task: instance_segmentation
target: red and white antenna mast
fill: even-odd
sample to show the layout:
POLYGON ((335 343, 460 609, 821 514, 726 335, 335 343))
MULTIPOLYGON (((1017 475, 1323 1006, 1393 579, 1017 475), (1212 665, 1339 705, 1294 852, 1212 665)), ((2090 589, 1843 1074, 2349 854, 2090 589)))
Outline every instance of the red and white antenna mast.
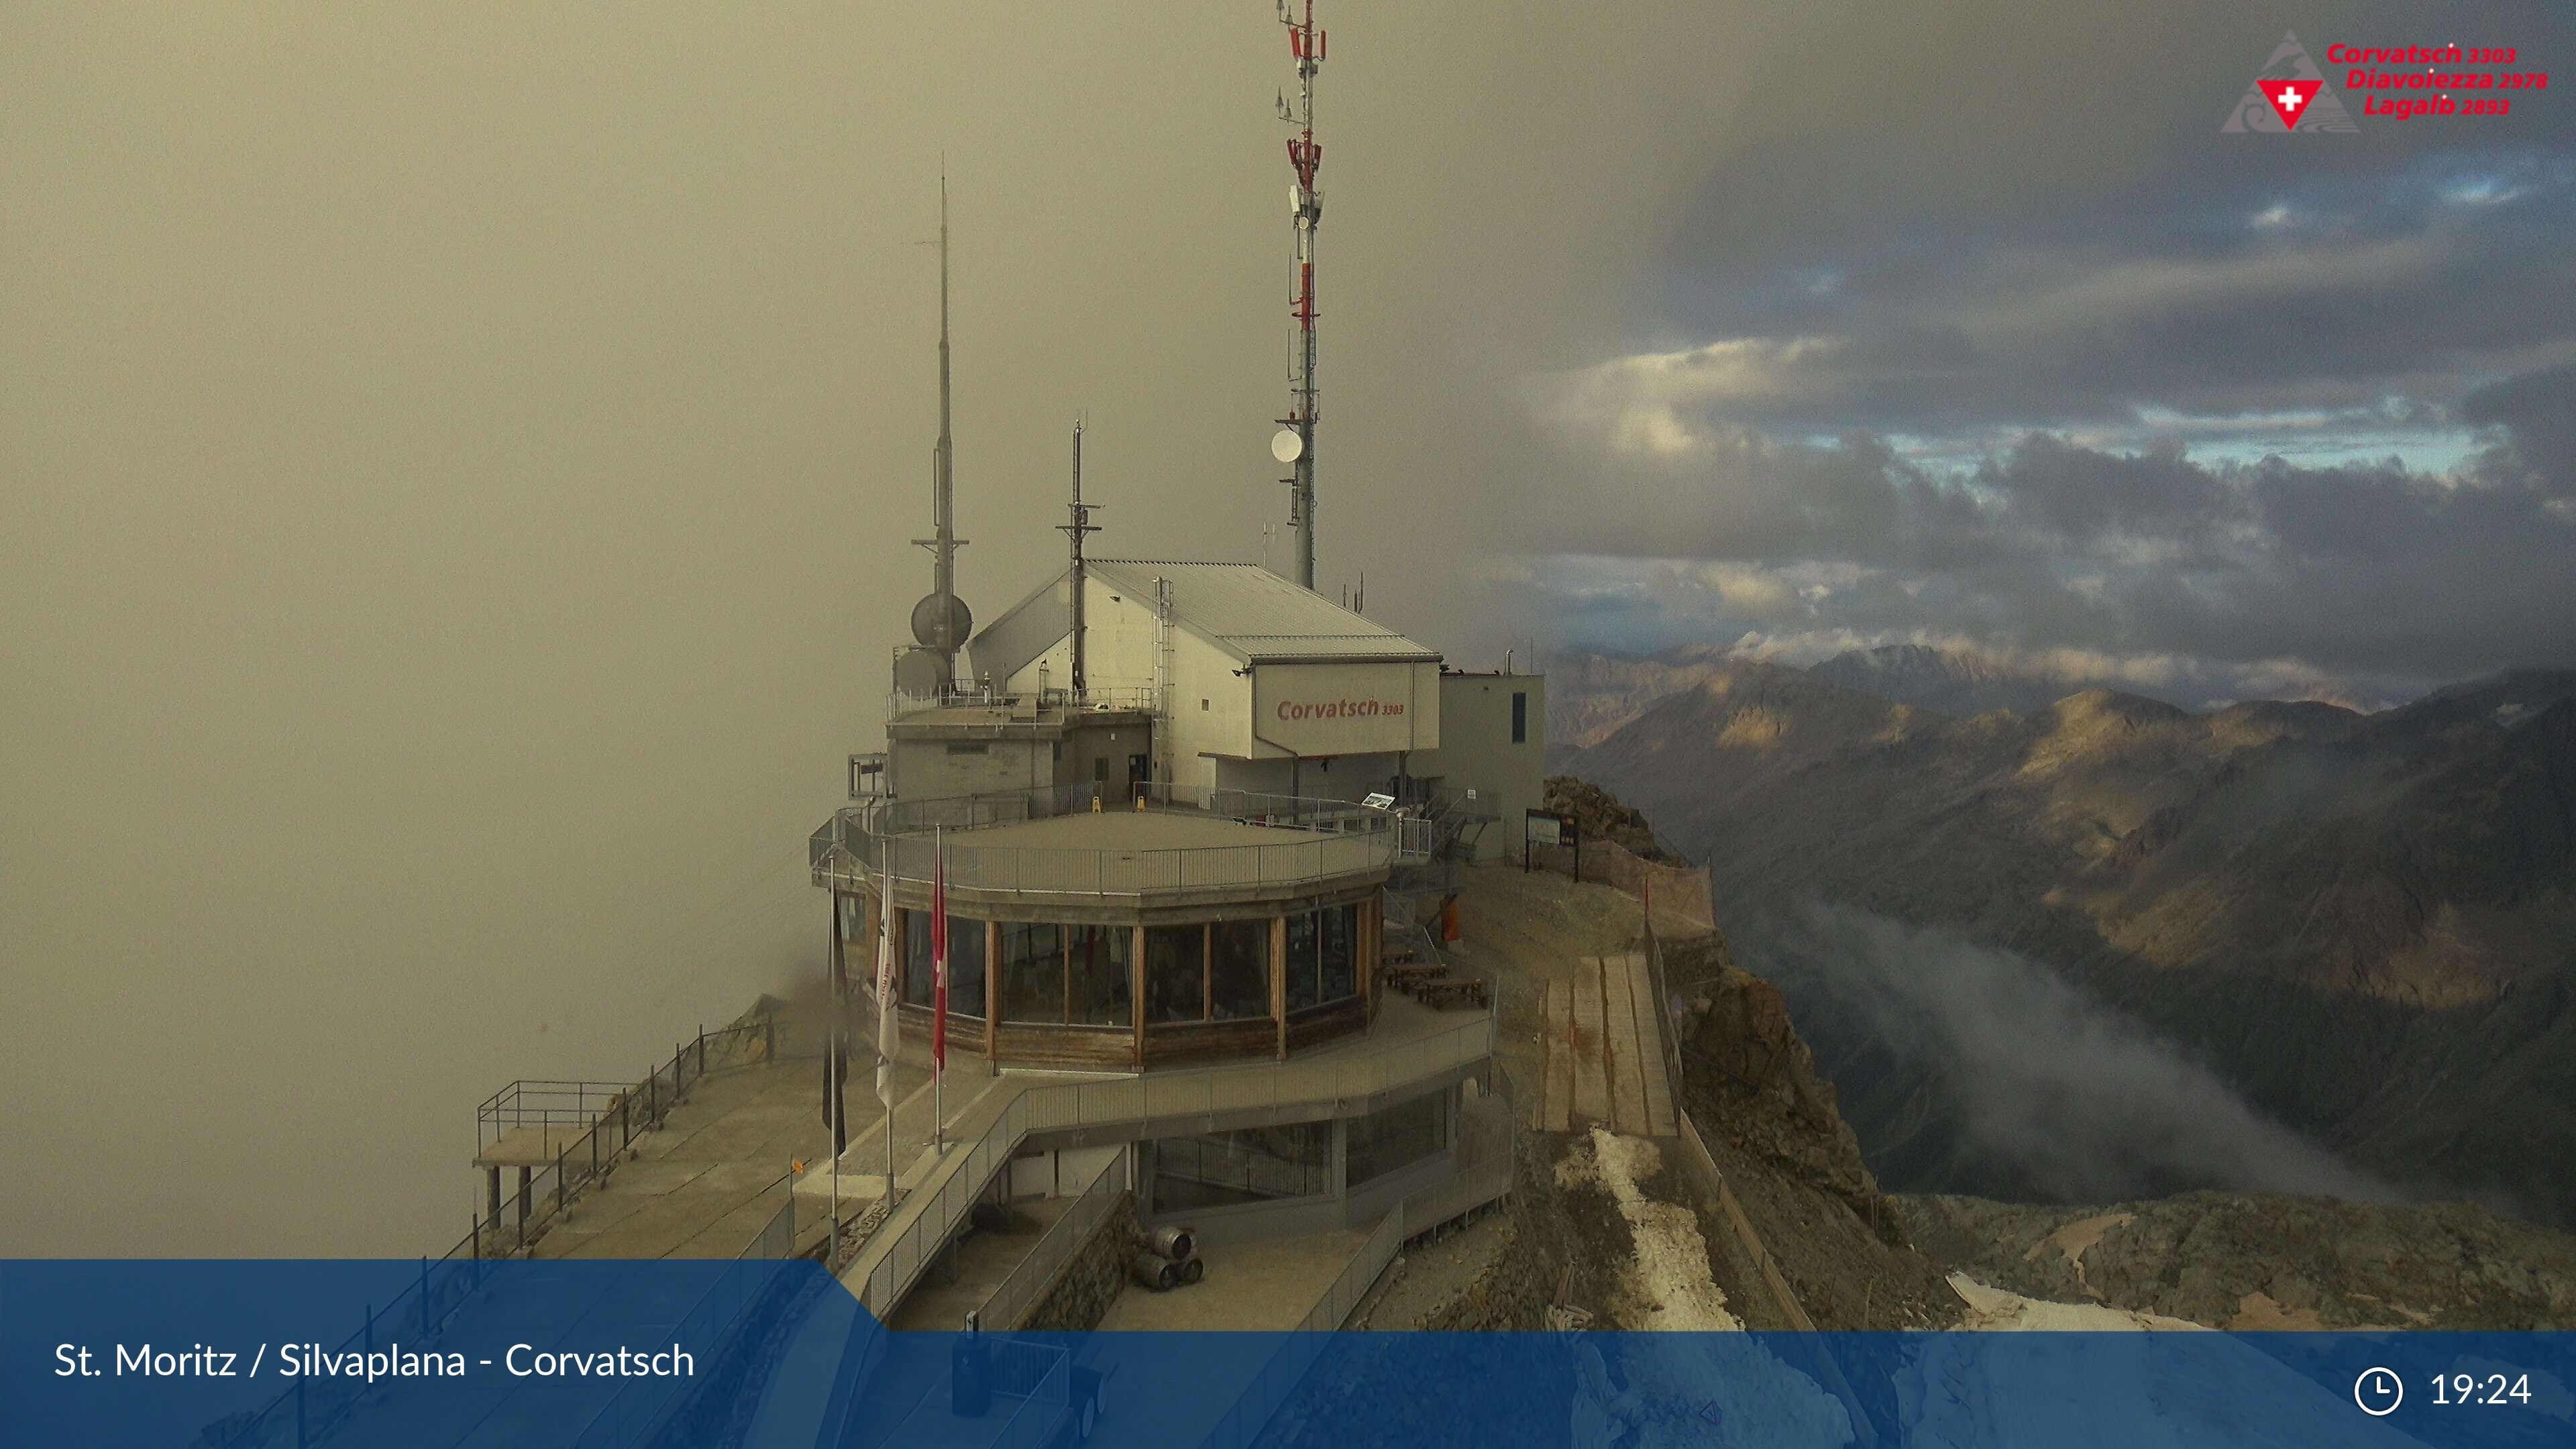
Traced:
POLYGON ((1315 428, 1318 415, 1315 262, 1315 234, 1320 221, 1321 201, 1316 182, 1322 150, 1313 133, 1314 80, 1326 54, 1326 34, 1314 24, 1313 0, 1278 0, 1278 18, 1287 28, 1301 94, 1293 109, 1282 93, 1278 100, 1278 116, 1298 130, 1286 145, 1295 179, 1291 191, 1295 265, 1290 312, 1293 320, 1290 409, 1273 444, 1274 458, 1294 466, 1293 476, 1284 480, 1293 490, 1289 523, 1293 529, 1296 583, 1311 590, 1315 581, 1315 428), (1302 4, 1302 16, 1291 8, 1292 3, 1302 4))

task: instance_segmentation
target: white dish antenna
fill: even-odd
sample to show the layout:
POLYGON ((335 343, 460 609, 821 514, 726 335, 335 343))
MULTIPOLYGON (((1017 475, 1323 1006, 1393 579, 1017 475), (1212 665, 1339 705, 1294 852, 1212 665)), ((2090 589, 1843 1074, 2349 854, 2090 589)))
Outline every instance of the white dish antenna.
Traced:
POLYGON ((1303 442, 1299 434, 1293 429, 1283 429, 1273 436, 1271 450, 1275 459, 1282 464, 1295 462, 1303 453, 1303 442))

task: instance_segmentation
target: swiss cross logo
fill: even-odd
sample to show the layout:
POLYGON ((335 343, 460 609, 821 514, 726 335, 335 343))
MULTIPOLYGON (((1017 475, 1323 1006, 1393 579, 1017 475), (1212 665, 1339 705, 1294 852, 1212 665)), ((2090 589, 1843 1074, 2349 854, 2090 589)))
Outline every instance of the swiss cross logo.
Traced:
POLYGON ((2358 130, 2350 116, 2294 34, 2287 34, 2257 75, 2222 127, 2222 133, 2263 132, 2300 135, 2358 130))
POLYGON ((2260 82, 2259 87, 2283 122, 2285 129, 2295 129, 2305 106, 2311 101, 2321 86, 2321 81, 2282 80, 2260 82))

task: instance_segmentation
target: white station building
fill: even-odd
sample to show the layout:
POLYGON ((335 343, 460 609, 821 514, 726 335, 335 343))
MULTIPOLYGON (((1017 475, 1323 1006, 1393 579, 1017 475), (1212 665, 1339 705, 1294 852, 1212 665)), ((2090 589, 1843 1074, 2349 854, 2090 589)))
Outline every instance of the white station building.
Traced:
MULTIPOLYGON (((1170 785, 1356 799, 1410 775, 1411 759, 1441 742, 1440 654, 1253 564, 1090 559, 1085 568, 1086 683, 1092 692, 1151 701, 1163 722, 1154 773, 1170 785)), ((1006 694, 1045 694, 1072 679, 1074 575, 1069 569, 1019 602, 972 640, 970 658, 977 679, 1006 694)))

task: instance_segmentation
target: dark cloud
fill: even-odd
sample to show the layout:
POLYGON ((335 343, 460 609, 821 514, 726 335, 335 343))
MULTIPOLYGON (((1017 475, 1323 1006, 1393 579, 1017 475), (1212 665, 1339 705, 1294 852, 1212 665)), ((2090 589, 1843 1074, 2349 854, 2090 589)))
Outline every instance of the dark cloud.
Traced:
POLYGON ((2484 454, 2478 462, 2482 474, 2503 486, 2524 486, 2561 499, 2576 495, 2576 363, 2519 376, 2472 392, 2460 402, 2459 414, 2466 423, 2502 429, 2506 436, 2503 445, 2484 454))
MULTIPOLYGON (((2424 33, 2420 9, 2369 4, 2318 17, 2190 4, 2149 14, 1972 9, 1932 33, 1829 6, 1744 23, 1774 59, 1831 31, 1838 70, 1869 77, 1864 104, 1842 113, 1788 104, 1789 71, 1729 58, 1742 90, 1664 249, 1664 282, 1625 347, 1538 386, 1534 478, 1496 530, 1527 551, 1668 561, 1675 584, 1654 597, 1712 638, 1957 639, 2005 649, 2078 651, 2213 682, 2303 678, 2373 696, 2511 664, 2576 661, 2576 301, 2565 237, 2576 233, 2576 109, 2531 99, 2496 124, 2366 122, 2351 144, 2257 147, 2216 133, 2226 107, 2285 28, 2311 45, 2424 33), (2070 77, 2028 105, 1962 101, 1961 77, 2070 77), (1804 568, 1799 589, 1764 586, 1804 568)), ((2475 26, 2536 58, 2576 52, 2576 28, 2563 8, 2508 6, 2481 12, 2475 26)))
POLYGON ((1840 630, 1862 639, 1926 632, 1964 633, 2000 645, 2273 667, 2298 660, 2329 676, 2423 683, 2515 664, 2576 661, 2576 511, 2568 505, 2567 416, 2576 415, 2576 375, 2563 368, 2525 375, 2472 395, 2462 415, 2497 430, 2498 440, 2469 467, 2441 475, 2394 464, 2201 463, 2171 445, 2126 454, 2081 446, 2055 434, 2029 434, 1964 472, 1929 468, 1865 433, 1824 445, 1775 442, 1748 429, 1710 424, 1667 452, 1629 450, 1607 465, 1618 481, 1551 515, 1550 527, 1581 553, 1746 565, 1776 572, 1819 563, 1848 566, 1795 589, 1711 588, 1703 616, 1711 630, 1840 630))

